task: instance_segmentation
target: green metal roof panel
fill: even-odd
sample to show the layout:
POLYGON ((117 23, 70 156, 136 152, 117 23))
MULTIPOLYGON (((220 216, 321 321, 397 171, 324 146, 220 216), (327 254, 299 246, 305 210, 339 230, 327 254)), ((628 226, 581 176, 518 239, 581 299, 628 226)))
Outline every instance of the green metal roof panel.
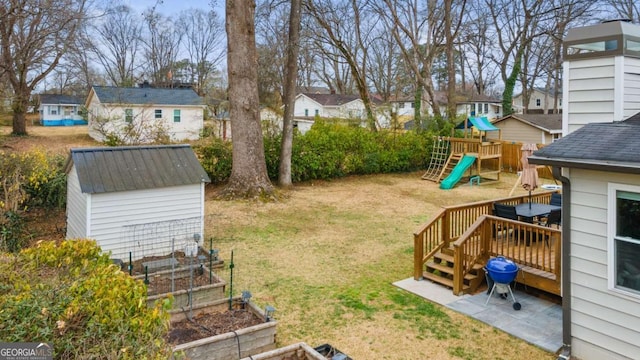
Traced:
POLYGON ((149 189, 176 186, 198 184, 211 181, 189 145, 168 145, 165 146, 109 147, 99 148, 72 148, 67 168, 68 172, 71 164, 75 165, 79 180, 82 193, 103 193, 149 189))

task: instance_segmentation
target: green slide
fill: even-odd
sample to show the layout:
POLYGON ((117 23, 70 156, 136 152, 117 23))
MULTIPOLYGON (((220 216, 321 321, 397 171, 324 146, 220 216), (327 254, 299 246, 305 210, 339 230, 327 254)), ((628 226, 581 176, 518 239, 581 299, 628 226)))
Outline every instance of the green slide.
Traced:
POLYGON ((458 163, 454 168, 449 176, 443 180, 440 184, 440 188, 448 190, 454 187, 455 185, 461 178, 467 169, 475 162, 476 158, 475 156, 471 156, 465 155, 458 163))

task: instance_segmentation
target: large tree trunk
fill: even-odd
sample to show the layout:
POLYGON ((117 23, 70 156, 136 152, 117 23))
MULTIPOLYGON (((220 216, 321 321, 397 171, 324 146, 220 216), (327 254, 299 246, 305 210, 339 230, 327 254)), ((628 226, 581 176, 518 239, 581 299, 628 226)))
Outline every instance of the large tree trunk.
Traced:
POLYGON ((29 91, 22 89, 18 89, 13 100, 12 106, 13 114, 13 123, 12 134, 20 136, 28 135, 26 127, 26 114, 28 109, 29 103, 29 91))
POLYGON ((280 155, 279 170, 279 185, 284 187, 292 185, 291 174, 291 165, 293 133, 293 119, 296 90, 296 82, 298 70, 298 56, 300 45, 301 7, 301 0, 291 0, 289 27, 288 49, 285 78, 284 95, 284 104, 283 131, 280 155))
POLYGON ((271 195, 274 189, 268 177, 265 159, 261 125, 259 115, 259 100, 257 82, 257 54, 255 40, 255 26, 254 22, 255 6, 255 0, 226 0, 226 26, 228 46, 227 62, 228 66, 230 116, 231 122, 233 148, 232 157, 233 162, 231 175, 228 183, 221 191, 221 195, 225 197, 251 197, 271 195))

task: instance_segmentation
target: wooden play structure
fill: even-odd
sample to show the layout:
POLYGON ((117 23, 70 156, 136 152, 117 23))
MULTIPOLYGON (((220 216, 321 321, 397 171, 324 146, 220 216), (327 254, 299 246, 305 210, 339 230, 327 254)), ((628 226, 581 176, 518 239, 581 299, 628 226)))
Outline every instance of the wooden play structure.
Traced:
POLYGON ((500 180, 502 144, 500 130, 492 125, 486 118, 470 118, 455 128, 464 131, 463 137, 437 137, 434 141, 430 164, 422 179, 440 183, 443 189, 451 188, 456 183, 465 175, 470 179, 478 183, 488 180, 500 180), (497 131, 497 136, 488 137, 487 132, 497 131))

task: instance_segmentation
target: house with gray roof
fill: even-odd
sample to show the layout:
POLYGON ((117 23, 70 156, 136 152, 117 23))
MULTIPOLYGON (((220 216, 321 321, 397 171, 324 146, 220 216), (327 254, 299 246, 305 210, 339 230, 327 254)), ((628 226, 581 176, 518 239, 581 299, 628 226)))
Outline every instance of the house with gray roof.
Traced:
POLYGON ((540 144, 549 144, 561 138, 562 136, 562 114, 551 114, 547 115, 539 114, 512 114, 493 121, 493 125, 501 129, 503 140, 516 142, 540 144))
POLYGON ((563 347, 559 358, 598 359, 637 359, 640 351, 640 267, 640 118, 640 26, 624 21, 613 21, 569 30, 564 40, 563 113, 563 138, 537 151, 528 159, 531 164, 550 166, 556 179, 562 183, 562 263, 561 284, 563 308, 563 347))
POLYGON ((137 87, 130 88, 103 86, 93 86, 85 102, 88 112, 89 135, 99 141, 104 141, 109 137, 117 137, 125 143, 150 143, 165 136, 174 141, 195 140, 199 138, 203 126, 205 105, 203 99, 192 89, 137 87))
POLYGON ((67 216, 66 239, 85 238, 95 239, 104 252, 110 251, 112 257, 124 260, 166 255, 175 250, 184 249, 187 244, 197 242, 202 245, 204 226, 204 184, 211 181, 189 145, 164 145, 156 146, 82 148, 72 148, 65 167, 67 178, 67 216))
POLYGON ((60 94, 38 94, 40 106, 39 107, 40 123, 44 126, 62 126, 83 125, 87 125, 87 120, 83 117, 82 110, 84 103, 84 99, 83 97, 60 94))

